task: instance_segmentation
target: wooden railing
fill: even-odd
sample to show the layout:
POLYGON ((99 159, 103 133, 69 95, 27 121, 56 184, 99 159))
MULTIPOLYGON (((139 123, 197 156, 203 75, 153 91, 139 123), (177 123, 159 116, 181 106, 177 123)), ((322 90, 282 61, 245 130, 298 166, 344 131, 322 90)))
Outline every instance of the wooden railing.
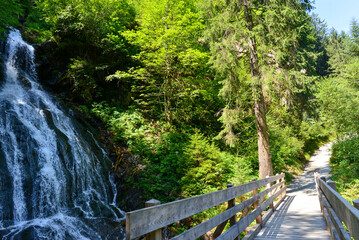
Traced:
POLYGON ((256 220, 256 224, 246 236, 246 239, 252 239, 255 234, 259 231, 263 224, 267 221, 271 214, 286 195, 286 189, 284 177, 286 175, 282 174, 265 178, 260 180, 254 180, 251 182, 237 186, 229 184, 226 189, 186 199, 159 205, 159 201, 155 200, 151 200, 146 203, 146 208, 127 213, 126 218, 126 239, 134 239, 139 237, 145 235, 147 240, 152 239, 160 240, 162 237, 161 229, 171 224, 213 207, 227 202, 229 206, 227 210, 179 235, 172 238, 178 240, 185 240, 198 238, 215 228, 213 237, 217 239, 238 239, 238 237, 252 222, 256 220), (252 197, 236 205, 235 198, 243 195, 253 191, 252 197), (230 222, 230 228, 222 234, 228 221, 230 222), (266 186, 266 189, 259 193, 257 189, 266 186), (239 219, 237 219, 237 213, 243 211, 239 219), (262 215, 269 205, 269 209, 263 217, 262 215), (274 205, 273 203, 278 197, 279 199, 274 205), (254 205, 254 210, 251 209, 254 205))
POLYGON ((353 206, 338 193, 337 194, 336 182, 329 180, 327 182, 325 177, 315 173, 314 176, 316 183, 318 194, 322 212, 326 221, 327 227, 332 239, 342 239, 349 240, 353 238, 356 240, 359 240, 359 199, 353 201, 353 206), (347 227, 348 231, 344 228, 347 227), (343 222, 346 226, 344 227, 343 222))

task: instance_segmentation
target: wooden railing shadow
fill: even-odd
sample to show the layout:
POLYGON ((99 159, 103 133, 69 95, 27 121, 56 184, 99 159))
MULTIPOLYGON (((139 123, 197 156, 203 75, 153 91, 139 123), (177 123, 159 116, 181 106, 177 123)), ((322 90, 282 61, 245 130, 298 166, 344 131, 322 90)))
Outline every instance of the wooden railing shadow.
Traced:
POLYGON ((285 223, 285 217, 295 197, 296 196, 287 196, 285 201, 281 204, 280 208, 276 211, 275 216, 269 220, 268 224, 271 226, 264 229, 261 235, 261 239, 275 239, 279 233, 278 229, 280 229, 281 228, 283 223, 285 223))
POLYGON ((278 175, 269 177, 244 184, 236 186, 229 184, 226 189, 190 198, 172 202, 160 205, 159 201, 155 200, 151 200, 146 203, 146 208, 127 213, 126 218, 126 239, 135 239, 145 235, 148 240, 156 239, 157 240, 163 239, 161 229, 171 224, 226 202, 228 203, 228 209, 212 218, 170 239, 183 240, 196 239, 202 236, 212 229, 216 228, 213 235, 214 239, 238 239, 239 235, 255 220, 256 224, 248 233, 245 238, 249 240, 253 238, 260 230, 262 226, 269 218, 275 209, 286 196, 285 176, 283 173, 278 175), (235 198, 251 192, 253 192, 252 197, 236 205, 235 198), (227 231, 223 232, 228 221, 230 222, 230 227, 227 231), (260 187, 267 187, 261 192, 257 192, 260 187), (243 211, 239 220, 237 214, 243 211), (268 206, 269 210, 263 215, 268 206), (279 199, 274 205, 274 200, 279 199), (251 209, 254 205, 254 210, 251 209))
POLYGON ((337 194, 336 182, 329 180, 328 182, 325 177, 315 173, 314 176, 316 184, 322 213, 323 213, 326 223, 332 239, 341 239, 350 240, 352 239, 359 240, 359 199, 353 201, 353 206, 338 193, 337 194), (344 228, 346 227, 348 231, 344 228))

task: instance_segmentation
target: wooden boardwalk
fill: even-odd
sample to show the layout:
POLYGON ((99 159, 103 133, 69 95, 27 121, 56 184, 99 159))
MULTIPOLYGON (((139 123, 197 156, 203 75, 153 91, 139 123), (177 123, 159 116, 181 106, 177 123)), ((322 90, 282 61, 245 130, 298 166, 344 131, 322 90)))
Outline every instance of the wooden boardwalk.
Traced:
POLYGON ((327 144, 320 148, 312 157, 303 174, 292 182, 288 187, 288 196, 273 214, 263 228, 255 238, 256 240, 287 239, 293 239, 297 240, 304 239, 324 239, 329 240, 330 238, 323 216, 320 210, 320 206, 317 193, 315 188, 315 184, 313 177, 314 172, 319 172, 321 175, 328 176, 330 170, 329 165, 330 149, 331 145, 327 144))

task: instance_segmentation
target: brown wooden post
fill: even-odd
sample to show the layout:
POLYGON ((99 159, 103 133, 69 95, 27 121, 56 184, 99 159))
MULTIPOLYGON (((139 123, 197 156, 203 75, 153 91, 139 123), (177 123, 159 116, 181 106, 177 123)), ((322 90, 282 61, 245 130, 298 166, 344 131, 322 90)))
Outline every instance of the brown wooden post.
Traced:
MULTIPOLYGON (((231 227, 236 224, 237 221, 236 216, 235 214, 234 216, 230 218, 230 227, 231 227)), ((232 199, 228 201, 228 209, 234 207, 235 205, 235 199, 232 199)), ((227 184, 227 188, 230 188, 234 186, 233 184, 227 184)), ((233 240, 238 240, 239 238, 237 237, 233 240)))
MULTIPOLYGON (((269 205, 269 208, 274 209, 274 205, 272 201, 269 205)), ((273 184, 269 183, 267 185, 267 189, 271 188, 271 185, 273 184)), ((273 195, 272 192, 269 192, 268 195, 268 197, 271 197, 273 195)), ((269 176, 266 176, 266 178, 269 178, 269 176)))
MULTIPOLYGON (((260 214, 256 219, 256 223, 261 225, 262 227, 262 213, 260 213, 260 214)), ((259 205, 259 200, 258 200, 254 203, 254 206, 256 209, 259 205)), ((253 196, 257 195, 258 193, 258 189, 254 189, 253 192, 253 196)), ((256 181, 256 179, 252 179, 252 182, 256 181)))
POLYGON ((327 181, 325 176, 320 176, 320 179, 324 181, 325 183, 327 181))
MULTIPOLYGON (((228 209, 234 207, 235 205, 235 199, 232 199, 228 201, 228 209)), ((234 216, 230 218, 230 226, 231 226, 235 225, 236 221, 236 216, 234 216)), ((227 184, 227 188, 229 188, 233 187, 233 184, 227 184)))
MULTIPOLYGON (((279 195, 279 200, 281 201, 283 198, 283 193, 279 195)), ((282 180, 282 178, 279 178, 277 181, 277 183, 280 183, 282 180)), ((279 186, 279 191, 281 188, 281 186, 279 186)), ((277 173, 276 175, 278 175, 277 173)))
MULTIPOLYGON (((158 229, 152 232, 147 234, 146 236, 146 240, 162 240, 162 229, 158 229)), ((155 199, 151 199, 145 203, 145 208, 150 207, 158 205, 160 205, 160 201, 159 201, 155 199)))
MULTIPOLYGON (((285 185, 285 181, 284 183, 285 179, 285 174, 283 172, 280 174, 284 174, 284 177, 280 180, 283 181, 283 186, 282 186, 284 189, 285 185)), ((283 192, 283 195, 285 198, 286 194, 286 188, 283 192)))
POLYGON ((327 184, 334 190, 337 191, 337 189, 335 181, 330 180, 328 182, 327 180, 327 184))
MULTIPOLYGON (((213 232, 213 237, 214 239, 220 236, 222 233, 228 221, 227 219, 226 221, 219 225, 217 227, 214 233, 213 232)), ((235 199, 232 199, 227 202, 228 204, 228 208, 226 209, 229 209, 235 206, 235 199)), ((230 223, 230 227, 231 226, 235 225, 236 221, 236 215, 229 219, 230 223)), ((229 188, 233 187, 233 184, 227 184, 227 188, 229 188)), ((237 240, 238 240, 238 237, 234 239, 237 240)))
POLYGON ((353 200, 353 206, 359 210, 359 198, 355 200, 353 200))

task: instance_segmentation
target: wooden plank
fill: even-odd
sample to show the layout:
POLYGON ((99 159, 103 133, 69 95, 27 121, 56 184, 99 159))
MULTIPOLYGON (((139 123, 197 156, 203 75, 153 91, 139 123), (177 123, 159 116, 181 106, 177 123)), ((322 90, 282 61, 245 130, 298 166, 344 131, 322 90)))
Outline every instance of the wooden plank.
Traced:
POLYGON ((330 217, 326 208, 323 209, 323 214, 325 219, 327 223, 328 231, 329 229, 330 236, 332 240, 338 240, 340 239, 336 231, 332 221, 330 218, 330 217))
POLYGON ((160 228, 164 227, 177 221, 181 220, 215 206, 252 191, 278 179, 284 177, 283 174, 244 184, 230 188, 206 194, 161 205, 129 212, 126 217, 126 239, 133 239, 160 228))
MULTIPOLYGON (((262 229, 262 225, 263 224, 264 226, 266 223, 270 218, 274 211, 275 208, 276 210, 283 201, 284 201, 285 197, 284 195, 276 204, 275 203, 274 209, 270 209, 264 214, 262 218, 262 224, 260 224, 257 224, 252 227, 251 227, 250 231, 246 234, 242 240, 253 240, 260 231, 262 229)), ((285 182, 284 180, 283 182, 285 182)))
POLYGON ((233 239, 237 237, 242 232, 256 219, 258 215, 262 213, 270 204, 272 202, 282 193, 286 190, 286 186, 282 188, 276 193, 270 197, 265 201, 258 207, 244 218, 240 220, 232 227, 227 230, 227 231, 217 238, 217 240, 224 240, 233 239))
MULTIPOLYGON (((158 229, 154 231, 147 234, 146 235, 146 239, 149 240, 162 240, 162 229, 158 229)), ((150 207, 160 205, 160 201, 159 201, 155 199, 151 199, 145 203, 145 207, 150 207)))
POLYGON ((253 226, 243 238, 242 240, 253 240, 260 231, 262 228, 261 224, 257 224, 253 226))
POLYGON ((267 189, 260 193, 241 203, 210 219, 179 235, 171 239, 174 240, 179 240, 194 239, 198 238, 217 226, 223 222, 226 221, 233 216, 245 208, 249 205, 250 205, 262 198, 272 190, 276 187, 281 184, 283 184, 284 181, 274 185, 269 189, 267 189))
POLYGON ((359 210, 354 207, 347 201, 338 193, 335 191, 320 179, 318 179, 318 183, 321 189, 340 220, 344 222, 348 229, 354 239, 359 239, 359 210))
MULTIPOLYGON (((215 238, 222 234, 223 230, 224 230, 227 223, 229 219, 227 219, 227 220, 223 222, 218 226, 213 234, 213 238, 215 238)), ((233 200, 228 201, 228 209, 234 207, 235 205, 235 199, 231 199, 233 200)), ((233 216, 232 216, 230 220, 230 224, 231 226, 235 224, 236 219, 235 215, 233 216)), ((227 188, 232 187, 233 187, 233 184, 227 184, 227 188)))
POLYGON ((341 222, 337 216, 335 212, 330 205, 328 201, 322 191, 319 188, 319 193, 318 191, 319 197, 320 197, 331 220, 340 238, 340 239, 347 240, 351 240, 351 239, 348 233, 345 229, 341 222))

